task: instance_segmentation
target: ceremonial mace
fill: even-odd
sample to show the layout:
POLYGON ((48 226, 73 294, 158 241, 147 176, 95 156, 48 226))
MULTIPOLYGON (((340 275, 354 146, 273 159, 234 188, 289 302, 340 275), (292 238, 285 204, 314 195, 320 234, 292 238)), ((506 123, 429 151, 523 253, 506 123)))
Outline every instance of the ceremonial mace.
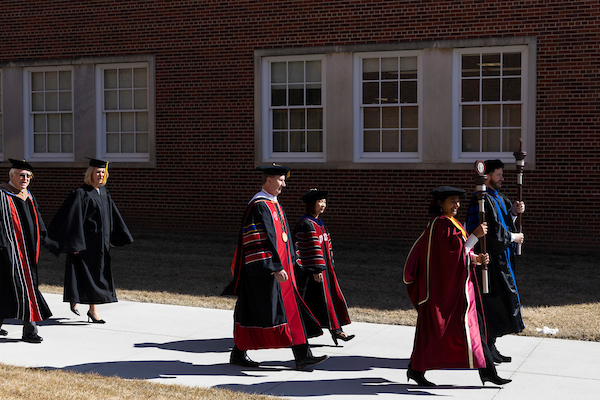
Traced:
MULTIPOLYGON (((483 161, 479 160, 475 164, 475 170, 476 174, 475 178, 477 195, 479 207, 479 224, 481 225, 485 220, 485 197, 486 187, 485 183, 487 179, 487 175, 485 175, 485 165, 483 161)), ((482 271, 482 289, 484 294, 489 293, 489 284, 488 265, 482 263, 481 267, 482 271)), ((480 240, 480 249, 483 254, 487 253, 486 246, 486 234, 480 240)))
MULTIPOLYGON (((517 173, 517 190, 518 192, 517 197, 519 202, 523 202, 523 195, 522 191, 523 181, 523 175, 525 162, 524 160, 527 154, 527 153, 522 151, 522 137, 520 141, 519 151, 513 153, 516 160, 517 173)), ((516 221, 516 228, 520 234, 522 232, 522 213, 518 213, 516 221)), ((517 243, 516 255, 521 255, 522 251, 522 243, 517 243)))

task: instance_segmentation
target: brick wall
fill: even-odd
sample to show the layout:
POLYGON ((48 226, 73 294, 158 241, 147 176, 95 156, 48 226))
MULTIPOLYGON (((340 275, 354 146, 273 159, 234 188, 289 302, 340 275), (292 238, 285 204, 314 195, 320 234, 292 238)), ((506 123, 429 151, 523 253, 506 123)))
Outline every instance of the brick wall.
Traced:
MULTIPOLYGON (((537 71, 536 168, 525 175, 527 211, 524 221, 528 244, 539 248, 597 250, 600 202, 598 164, 600 157, 599 113, 600 7, 597 1, 399 1, 359 0, 337 1, 142 1, 138 0, 42 1, 0 1, 0 62, 137 54, 156 55, 156 169, 113 169, 108 187, 129 224, 136 228, 236 231, 245 204, 258 187, 258 177, 254 171, 254 106, 253 55, 254 49, 519 36, 538 36, 537 71)), ((302 212, 299 196, 311 186, 331 191, 330 207, 324 218, 335 237, 412 241, 423 228, 427 218, 424 196, 430 188, 446 183, 472 190, 472 173, 463 171, 295 170, 281 199, 292 225, 302 212)), ((37 172, 32 186, 48 222, 66 194, 82 181, 82 172, 58 167, 37 172)), ((513 198, 516 192, 514 173, 506 173, 506 193, 513 198)))

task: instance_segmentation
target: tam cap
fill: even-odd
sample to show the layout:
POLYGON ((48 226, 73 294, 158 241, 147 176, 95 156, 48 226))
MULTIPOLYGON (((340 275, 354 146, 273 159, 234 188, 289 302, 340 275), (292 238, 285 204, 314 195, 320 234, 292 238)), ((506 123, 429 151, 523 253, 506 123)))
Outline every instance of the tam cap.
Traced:
POLYGON ((324 191, 314 188, 312 189, 311 189, 306 193, 302 196, 302 200, 305 204, 309 204, 318 200, 325 199, 327 199, 328 193, 327 191, 324 191))
POLYGON ((430 193, 434 198, 439 198, 452 196, 457 195, 462 199, 465 195, 465 190, 458 188, 450 186, 440 186, 435 189, 431 190, 430 193))
POLYGON ((33 167, 28 163, 24 160, 8 159, 12 164, 11 168, 26 170, 30 170, 33 174, 33 167))
POLYGON ((108 164, 108 161, 101 160, 88 157, 85 157, 90 160, 89 162, 89 166, 100 168, 106 168, 108 164))
POLYGON ((493 159, 495 160, 487 160, 483 163, 485 163, 485 174, 488 174, 499 168, 504 168, 504 164, 501 160, 497 159, 493 159))
POLYGON ((279 176, 284 175, 289 179, 291 168, 275 164, 271 164, 273 165, 260 166, 256 168, 264 174, 267 175, 275 175, 279 176))

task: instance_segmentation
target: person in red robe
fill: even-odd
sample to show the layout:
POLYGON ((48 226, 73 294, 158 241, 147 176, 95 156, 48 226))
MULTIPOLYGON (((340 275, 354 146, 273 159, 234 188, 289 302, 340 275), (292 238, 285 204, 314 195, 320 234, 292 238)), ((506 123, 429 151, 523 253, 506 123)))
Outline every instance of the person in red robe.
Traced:
POLYGON ((247 354, 247 350, 292 347, 296 368, 301 369, 317 364, 327 359, 326 355, 317 357, 312 355, 307 338, 321 336, 322 330, 318 322, 302 299, 298 291, 294 269, 297 258, 286 217, 277 197, 285 186, 290 169, 283 166, 274 165, 257 168, 263 172, 262 190, 253 197, 245 211, 238 244, 232 265, 233 280, 223 293, 238 295, 234 313, 234 344, 229 363, 246 367, 258 367, 259 363, 252 361, 247 354))
POLYGON ((326 209, 328 192, 316 189, 311 189, 301 197, 306 206, 306 214, 302 216, 294 231, 295 242, 301 261, 301 265, 298 269, 298 277, 300 293, 321 324, 321 327, 329 329, 334 343, 338 345, 338 340, 349 341, 356 335, 346 335, 341 326, 350 324, 350 320, 347 305, 338 282, 334 267, 332 242, 329 232, 320 217, 326 209))
POLYGON ((455 218, 460 205, 460 198, 464 197, 464 190, 448 186, 441 186, 430 192, 433 198, 429 211, 433 216, 426 229, 417 240, 410 251, 405 264, 403 278, 411 300, 418 312, 414 346, 407 372, 407 378, 415 380, 420 386, 436 386, 424 377, 425 371, 433 369, 456 368, 478 368, 483 385, 488 381, 500 385, 510 382, 512 380, 500 378, 496 371, 490 351, 486 343, 486 335, 481 298, 474 271, 475 264, 489 263, 489 254, 475 254, 472 249, 479 239, 487 233, 487 226, 483 223, 468 237, 463 227, 455 218))

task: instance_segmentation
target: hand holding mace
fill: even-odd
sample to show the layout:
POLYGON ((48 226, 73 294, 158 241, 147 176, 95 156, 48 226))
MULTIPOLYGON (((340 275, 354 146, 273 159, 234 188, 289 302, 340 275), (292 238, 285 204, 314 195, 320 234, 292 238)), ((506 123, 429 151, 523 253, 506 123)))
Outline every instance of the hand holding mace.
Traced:
MULTIPOLYGON (((522 151, 522 137, 520 141, 519 151, 513 153, 516 160, 517 176, 517 197, 519 202, 523 202, 523 193, 522 189, 523 185, 523 175, 525 162, 524 160, 527 154, 527 153, 522 151)), ((522 213, 518 211, 517 216, 515 223, 516 228, 519 233, 522 233, 522 213)), ((522 243, 517 243, 516 255, 522 255, 522 243)))
MULTIPOLYGON (((480 225, 485 222, 485 197, 486 187, 485 183, 487 179, 487 175, 485 175, 485 165, 483 161, 479 160, 475 162, 475 173, 476 171, 475 179, 479 210, 478 216, 480 225)), ((482 274, 482 290, 484 294, 489 293, 489 279, 488 264, 481 264, 482 274)), ((483 254, 487 253, 486 246, 486 236, 484 235, 480 240, 480 249, 483 254)))

